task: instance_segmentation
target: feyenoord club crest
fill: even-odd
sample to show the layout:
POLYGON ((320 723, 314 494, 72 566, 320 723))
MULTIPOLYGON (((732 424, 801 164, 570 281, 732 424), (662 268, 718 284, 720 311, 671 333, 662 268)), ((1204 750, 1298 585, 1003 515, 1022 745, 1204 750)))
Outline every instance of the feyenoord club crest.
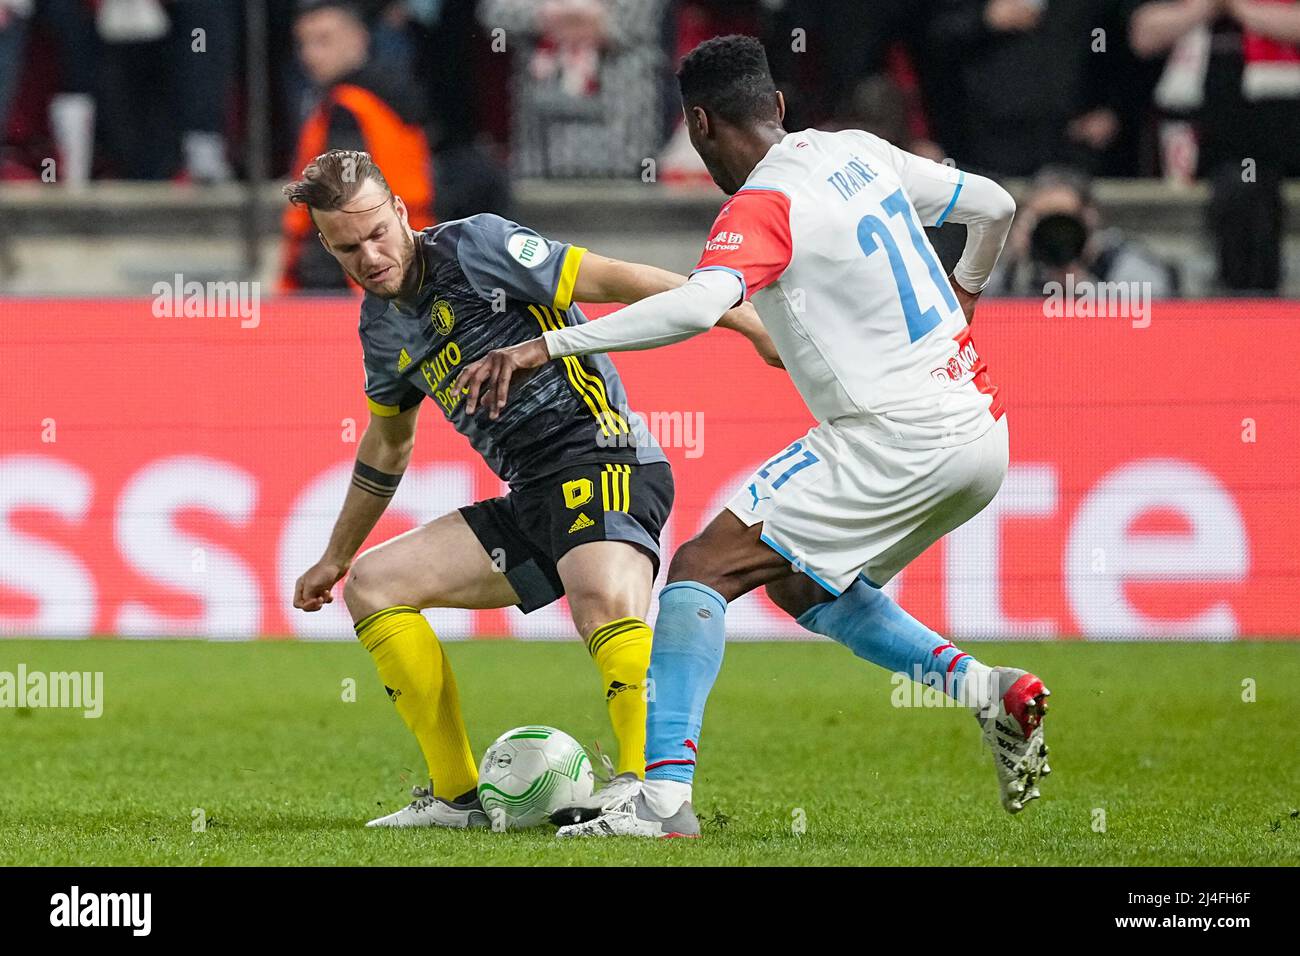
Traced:
POLYGON ((449 334, 453 327, 455 319, 454 312, 449 302, 445 299, 438 299, 432 305, 430 318, 435 330, 442 335, 449 334))

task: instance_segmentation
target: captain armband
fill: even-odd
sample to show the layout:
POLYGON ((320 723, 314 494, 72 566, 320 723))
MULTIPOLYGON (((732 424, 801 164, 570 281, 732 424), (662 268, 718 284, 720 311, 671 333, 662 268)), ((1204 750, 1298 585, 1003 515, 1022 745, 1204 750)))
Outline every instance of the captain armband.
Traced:
POLYGON ((402 477, 401 473, 393 474, 385 473, 357 460, 354 466, 352 477, 352 485, 363 491, 382 498, 391 498, 397 489, 402 477))

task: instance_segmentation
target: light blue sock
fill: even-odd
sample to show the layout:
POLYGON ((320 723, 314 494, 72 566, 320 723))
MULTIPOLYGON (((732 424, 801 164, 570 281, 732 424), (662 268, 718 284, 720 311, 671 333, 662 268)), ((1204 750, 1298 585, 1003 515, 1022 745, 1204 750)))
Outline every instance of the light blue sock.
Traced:
POLYGON ((859 578, 836 599, 816 605, 796 619, 806 629, 841 643, 859 657, 917 681, 945 690, 951 696, 960 699, 967 669, 975 659, 911 616, 882 591, 859 578))
POLYGON ((648 679, 653 692, 648 702, 646 752, 646 780, 674 780, 690 785, 695 771, 696 753, 706 700, 721 667, 725 641, 725 601, 716 591, 698 582, 685 581, 669 584, 660 592, 658 617, 655 622, 648 679))

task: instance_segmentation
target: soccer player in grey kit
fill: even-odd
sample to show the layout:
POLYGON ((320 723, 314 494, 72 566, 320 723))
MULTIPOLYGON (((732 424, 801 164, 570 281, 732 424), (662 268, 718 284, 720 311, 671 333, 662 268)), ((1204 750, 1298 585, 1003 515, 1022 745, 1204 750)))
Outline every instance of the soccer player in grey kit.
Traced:
MULTIPOLYGON (((372 655, 387 692, 424 752, 431 784, 415 788, 413 803, 368 825, 479 827, 488 823, 476 796, 477 774, 449 661, 420 609, 434 607, 477 609, 517 606, 526 613, 568 595, 574 623, 599 669, 618 748, 617 775, 638 777, 643 773, 646 706, 642 693, 652 633, 644 621, 659 563, 659 536, 672 504, 674 483, 665 455, 638 415, 632 413, 614 363, 604 355, 554 361, 515 381, 505 414, 469 413, 454 380, 465 366, 494 350, 527 341, 540 333, 586 322, 575 301, 631 303, 683 284, 685 278, 660 269, 601 257, 487 213, 413 232, 404 205, 365 152, 332 150, 317 157, 284 193, 310 211, 322 243, 365 293, 359 321, 370 421, 358 448, 351 486, 322 558, 296 581, 294 606, 310 613, 331 602, 333 586, 347 574, 343 595, 359 639, 372 655), (468 505, 354 557, 394 493, 411 457, 418 412, 428 397, 511 489, 507 495, 468 505)), ((774 348, 750 306, 731 311, 723 323, 747 336, 769 364, 779 365, 774 348)))

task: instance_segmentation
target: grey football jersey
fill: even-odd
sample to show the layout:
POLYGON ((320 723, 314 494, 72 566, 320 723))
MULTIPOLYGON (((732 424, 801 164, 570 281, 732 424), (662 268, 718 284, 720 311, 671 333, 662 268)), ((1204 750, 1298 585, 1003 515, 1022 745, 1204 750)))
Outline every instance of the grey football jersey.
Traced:
POLYGON ((612 361, 605 354, 555 360, 514 381, 506 407, 494 422, 481 407, 473 417, 465 413, 462 394, 451 387, 460 371, 492 350, 524 342, 548 330, 588 321, 571 299, 583 248, 550 240, 496 215, 482 214, 434 226, 416 234, 416 256, 423 264, 423 281, 411 311, 367 293, 362 303, 360 328, 366 377, 365 390, 372 412, 396 416, 429 396, 498 476, 518 488, 570 465, 597 462, 645 464, 667 460, 640 417, 629 410, 627 395, 612 361))

